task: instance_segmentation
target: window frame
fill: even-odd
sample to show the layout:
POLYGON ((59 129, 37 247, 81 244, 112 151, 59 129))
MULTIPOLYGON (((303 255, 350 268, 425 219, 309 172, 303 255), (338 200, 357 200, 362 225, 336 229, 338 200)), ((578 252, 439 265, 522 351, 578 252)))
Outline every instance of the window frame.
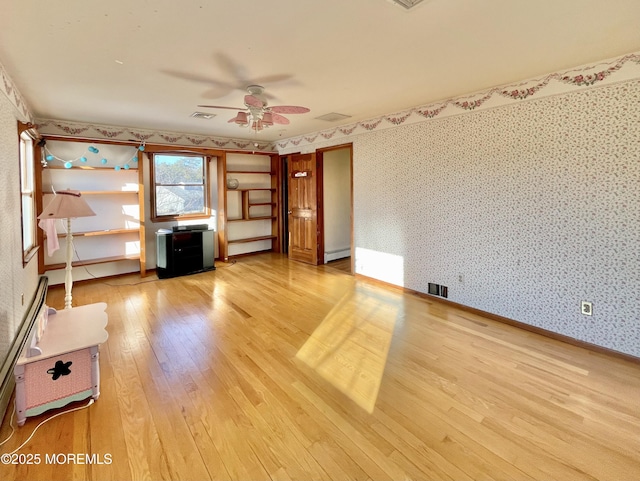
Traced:
POLYGON ((199 152, 171 151, 148 152, 150 169, 150 188, 151 220, 154 222, 166 222, 182 220, 199 219, 207 219, 211 217, 210 187, 211 188, 209 163, 212 159, 211 155, 199 152), (203 189, 203 213, 172 214, 166 215, 158 215, 156 201, 156 190, 158 186, 179 186, 182 185, 202 185, 203 189), (196 157, 203 158, 203 180, 202 184, 165 184, 156 182, 156 168, 155 166, 156 156, 196 157))
POLYGON ((38 136, 32 125, 18 122, 18 142, 20 196, 21 237, 22 257, 23 267, 27 265, 36 254, 39 247, 37 231, 37 203, 36 199, 37 195, 36 144, 38 136), (25 219, 25 207, 24 209, 25 198, 30 199, 31 219, 25 219), (25 247, 27 229, 30 229, 31 243, 25 247))

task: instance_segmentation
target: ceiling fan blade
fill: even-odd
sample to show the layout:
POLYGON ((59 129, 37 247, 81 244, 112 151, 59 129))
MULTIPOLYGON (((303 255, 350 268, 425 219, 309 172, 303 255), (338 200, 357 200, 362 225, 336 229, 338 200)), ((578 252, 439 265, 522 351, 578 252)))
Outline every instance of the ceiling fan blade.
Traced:
POLYGON ((219 51, 214 54, 214 60, 221 71, 232 78, 234 83, 238 89, 243 90, 249 81, 246 67, 238 63, 231 57, 220 51, 219 51))
POLYGON ((233 91, 237 89, 237 87, 231 83, 201 75, 189 73, 168 69, 162 69, 161 72, 172 77, 193 82, 209 85, 210 87, 202 96, 203 98, 212 99, 216 99, 224 97, 228 95, 233 91))
POLYGON ((198 105, 198 107, 207 108, 227 109, 234 110, 245 110, 244 108, 240 107, 230 107, 224 106, 206 105, 198 105))
POLYGON ((173 77, 194 82, 206 84, 231 90, 237 88, 228 82, 223 81, 201 75, 191 73, 187 73, 171 69, 161 69, 160 71, 165 74, 173 77))
POLYGON ((258 98, 252 95, 245 95, 244 100, 246 104, 252 107, 261 108, 264 106, 264 102, 258 98))
POLYGON ((283 106, 274 106, 270 107, 270 110, 275 113, 294 114, 299 114, 306 113, 310 111, 308 108, 299 106, 287 106, 281 105, 283 106))
POLYGON ((277 113, 272 113, 272 119, 275 124, 287 125, 290 124, 290 120, 285 117, 277 113))

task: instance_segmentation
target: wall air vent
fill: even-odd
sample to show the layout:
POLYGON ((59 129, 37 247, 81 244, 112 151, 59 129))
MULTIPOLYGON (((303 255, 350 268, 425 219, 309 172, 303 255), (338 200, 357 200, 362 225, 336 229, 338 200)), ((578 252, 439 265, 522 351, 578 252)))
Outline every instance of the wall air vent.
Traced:
POLYGON ((331 122, 333 122, 349 118, 352 116, 333 112, 332 113, 326 114, 315 118, 315 119, 320 120, 331 122))
POLYGON ((208 120, 213 118, 217 115, 215 114, 210 113, 198 112, 196 111, 190 115, 190 117, 197 118, 199 118, 208 120))
POLYGON ((424 0, 392 0, 393 2, 394 3, 403 7, 408 10, 414 7, 422 2, 424 0))

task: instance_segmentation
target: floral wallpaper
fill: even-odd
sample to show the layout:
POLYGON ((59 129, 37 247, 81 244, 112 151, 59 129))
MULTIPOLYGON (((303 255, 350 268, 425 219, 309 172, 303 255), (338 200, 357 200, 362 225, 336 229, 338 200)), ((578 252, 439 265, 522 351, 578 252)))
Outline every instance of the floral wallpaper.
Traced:
POLYGON ((0 278, 6 281, 0 283, 0 366, 4 361, 16 337, 17 332, 38 284, 37 258, 33 258, 24 268, 22 262, 22 252, 19 157, 17 123, 18 113, 10 99, 0 95, 0 165, 4 173, 0 181, 0 215, 4 226, 0 231, 0 244, 3 254, 0 258, 0 278), (23 293, 25 300, 24 304, 20 301, 23 293))
MULTIPOLYGON (((426 293, 428 281, 448 286, 449 300, 618 351, 640 357, 640 143, 640 79, 605 86, 354 136, 355 247, 403 260, 401 285, 426 293), (580 300, 593 302, 593 316, 580 314, 580 300)), ((367 271, 356 259, 356 271, 367 271)))

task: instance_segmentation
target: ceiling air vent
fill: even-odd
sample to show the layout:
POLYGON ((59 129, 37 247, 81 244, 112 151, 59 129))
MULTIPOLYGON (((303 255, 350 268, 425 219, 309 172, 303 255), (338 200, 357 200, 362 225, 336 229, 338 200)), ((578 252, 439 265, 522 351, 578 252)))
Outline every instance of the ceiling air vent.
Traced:
POLYGON ((392 0, 392 2, 403 7, 408 10, 414 7, 423 1, 424 0, 392 0))
POLYGON ((190 117, 197 118, 206 119, 206 120, 214 118, 216 115, 216 114, 200 112, 195 111, 197 112, 192 113, 190 117))
POLYGON ((349 118, 352 116, 348 115, 333 112, 333 113, 326 114, 315 118, 315 119, 320 120, 331 122, 333 122, 349 118))

